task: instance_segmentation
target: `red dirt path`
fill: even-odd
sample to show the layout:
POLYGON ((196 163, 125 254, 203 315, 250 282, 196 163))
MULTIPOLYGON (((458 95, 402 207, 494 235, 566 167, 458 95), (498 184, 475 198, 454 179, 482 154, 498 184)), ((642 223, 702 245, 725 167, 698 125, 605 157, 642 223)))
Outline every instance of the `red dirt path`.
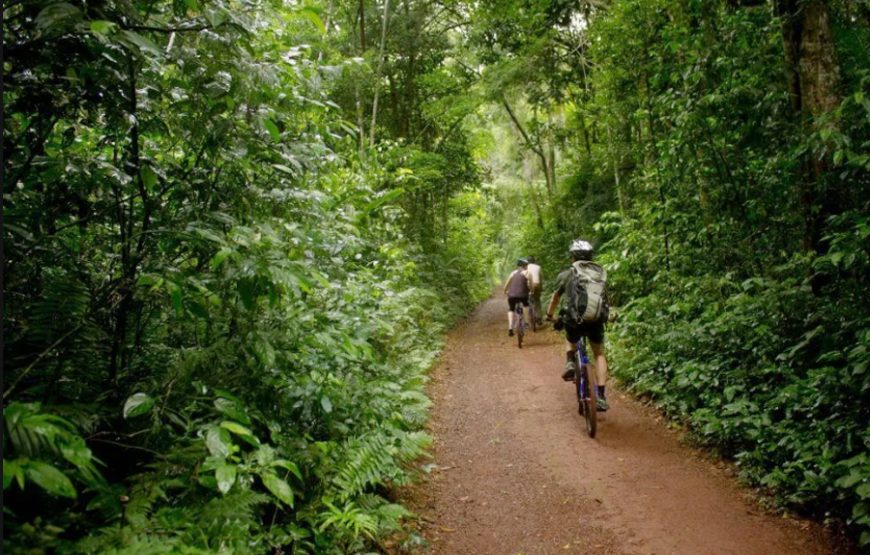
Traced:
POLYGON ((427 481, 409 491, 411 507, 422 517, 423 533, 430 545, 427 553, 447 555, 474 554, 556 554, 817 555, 835 553, 830 537, 815 524, 766 514, 728 474, 728 467, 713 463, 679 441, 678 433, 669 430, 656 413, 608 386, 611 409, 599 422, 598 439, 586 437, 571 386, 560 381, 563 355, 558 336, 548 329, 527 335, 524 349, 517 349, 515 339, 506 336, 505 300, 498 296, 483 303, 470 318, 450 335, 442 361, 433 372, 432 393, 435 405, 430 432, 435 436, 434 469, 427 481))

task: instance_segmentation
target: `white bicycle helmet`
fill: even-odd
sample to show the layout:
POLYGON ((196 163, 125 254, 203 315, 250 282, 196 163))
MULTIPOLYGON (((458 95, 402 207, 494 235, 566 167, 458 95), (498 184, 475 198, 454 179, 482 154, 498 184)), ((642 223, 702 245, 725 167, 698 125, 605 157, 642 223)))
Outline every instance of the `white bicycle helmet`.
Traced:
POLYGON ((569 253, 576 258, 582 260, 592 260, 594 249, 591 243, 583 239, 576 239, 571 244, 569 248, 569 253))

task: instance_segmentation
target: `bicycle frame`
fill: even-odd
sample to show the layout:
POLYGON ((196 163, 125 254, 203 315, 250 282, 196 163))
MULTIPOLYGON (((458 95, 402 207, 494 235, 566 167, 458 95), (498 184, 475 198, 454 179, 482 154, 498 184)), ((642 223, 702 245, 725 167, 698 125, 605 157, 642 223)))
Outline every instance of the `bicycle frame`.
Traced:
POLYGON ((576 344, 576 353, 578 368, 575 378, 576 390, 578 401, 578 411, 584 416, 587 432, 590 437, 594 439, 597 429, 597 409, 596 402, 597 392, 595 391, 596 381, 590 372, 589 361, 585 346, 586 338, 581 336, 576 344))
MULTIPOLYGON (((579 369, 584 367, 588 369, 589 360, 585 348, 585 337, 581 337, 576 344, 576 352, 578 368, 579 369)), ((578 397, 585 400, 589 398, 588 374, 584 376, 582 372, 576 381, 578 390, 578 397)))

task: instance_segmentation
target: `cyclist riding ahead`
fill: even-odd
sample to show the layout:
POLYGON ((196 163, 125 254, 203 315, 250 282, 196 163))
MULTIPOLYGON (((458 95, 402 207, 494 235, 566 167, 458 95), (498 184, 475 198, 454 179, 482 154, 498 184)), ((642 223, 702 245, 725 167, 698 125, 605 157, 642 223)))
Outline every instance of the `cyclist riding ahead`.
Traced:
POLYGON ((528 263, 527 268, 527 274, 529 279, 530 293, 530 300, 534 302, 535 310, 534 317, 539 325, 542 323, 541 292, 542 287, 541 272, 541 267, 536 262, 536 260, 532 255, 525 258, 528 263))
POLYGON ((509 307, 508 314, 508 335, 513 337, 515 324, 514 322, 516 306, 520 303, 524 306, 528 306, 530 290, 528 276, 526 269, 528 262, 524 259, 517 260, 517 267, 509 276, 504 287, 504 291, 508 298, 508 303, 509 307))
POLYGON ((551 321, 562 296, 566 296, 566 303, 559 313, 559 319, 565 328, 567 358, 563 380, 572 381, 578 368, 575 353, 577 341, 582 337, 588 337, 594 355, 598 386, 597 391, 597 409, 604 412, 609 408, 605 395, 605 386, 607 374, 607 363, 604 351, 604 327, 609 311, 606 293, 606 271, 599 265, 592 262, 593 248, 590 243, 582 239, 576 239, 569 247, 572 264, 570 268, 560 273, 556 280, 556 288, 547 310, 547 319, 551 321))

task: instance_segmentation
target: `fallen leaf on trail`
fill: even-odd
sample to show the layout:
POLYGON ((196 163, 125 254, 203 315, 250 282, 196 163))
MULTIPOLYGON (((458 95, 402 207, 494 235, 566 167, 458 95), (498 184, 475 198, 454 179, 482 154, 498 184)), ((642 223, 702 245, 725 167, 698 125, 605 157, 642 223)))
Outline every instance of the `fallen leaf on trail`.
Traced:
POLYGON ((459 500, 461 502, 467 502, 471 500, 470 496, 462 496, 464 497, 460 497, 459 500))

